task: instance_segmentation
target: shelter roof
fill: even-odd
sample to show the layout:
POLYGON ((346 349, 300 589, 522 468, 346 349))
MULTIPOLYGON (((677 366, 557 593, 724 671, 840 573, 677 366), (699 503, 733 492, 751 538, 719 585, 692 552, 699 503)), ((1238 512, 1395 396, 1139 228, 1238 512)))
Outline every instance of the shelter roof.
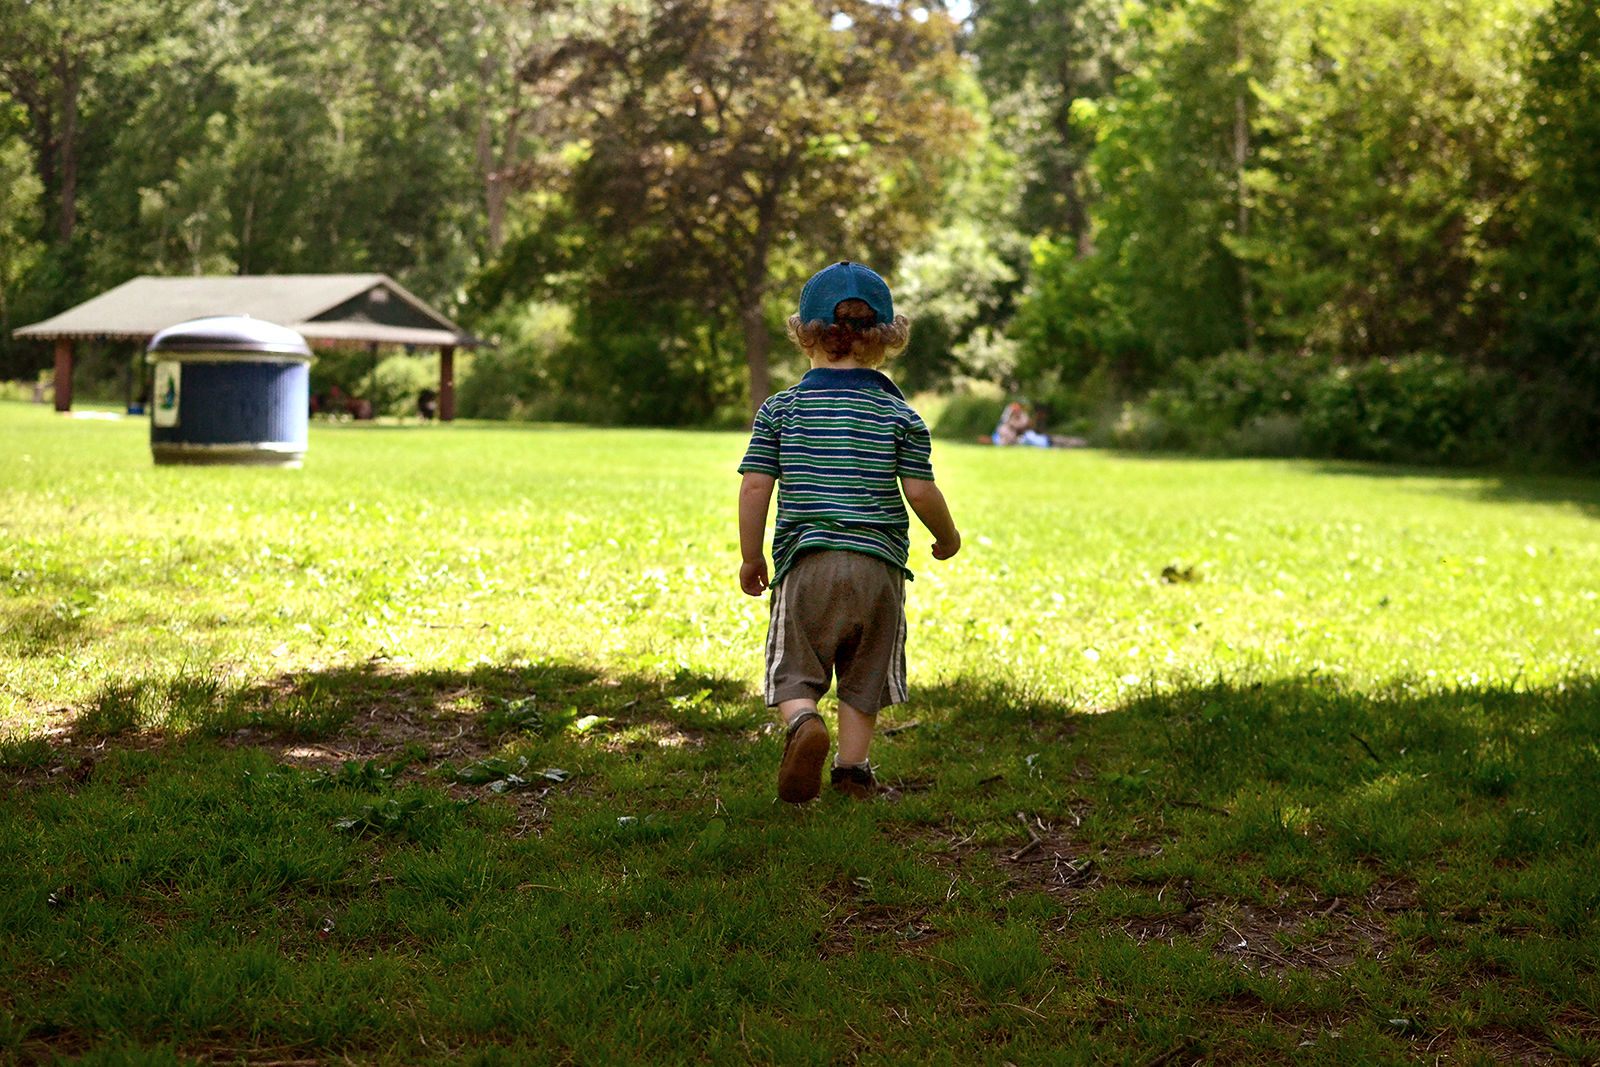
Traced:
POLYGON ((380 343, 401 345, 474 347, 484 344, 384 274, 326 274, 322 275, 256 275, 208 277, 138 277, 47 320, 14 330, 14 337, 45 339, 110 339, 147 340, 171 325, 194 319, 226 315, 244 315, 294 329, 314 344, 380 343))

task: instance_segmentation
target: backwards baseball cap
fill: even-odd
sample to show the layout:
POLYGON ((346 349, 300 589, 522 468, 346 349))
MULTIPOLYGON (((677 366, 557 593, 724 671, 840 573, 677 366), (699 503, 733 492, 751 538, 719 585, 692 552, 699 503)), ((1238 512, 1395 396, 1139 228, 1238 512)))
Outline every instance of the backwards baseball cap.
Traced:
POLYGON ((819 271, 805 285, 800 296, 799 317, 802 323, 817 321, 833 324, 836 320, 835 309, 839 303, 849 299, 858 299, 867 303, 873 310, 875 317, 872 325, 888 324, 894 321, 894 311, 889 287, 877 273, 862 265, 842 260, 819 271))

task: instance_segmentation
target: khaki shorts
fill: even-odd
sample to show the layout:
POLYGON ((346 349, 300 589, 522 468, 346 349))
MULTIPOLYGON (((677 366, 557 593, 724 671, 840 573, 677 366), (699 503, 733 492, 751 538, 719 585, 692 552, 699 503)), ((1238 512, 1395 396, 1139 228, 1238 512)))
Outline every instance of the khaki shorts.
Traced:
POLYGON ((846 550, 816 550, 799 557, 772 592, 766 655, 766 701, 769 706, 793 699, 818 699, 827 692, 836 670, 839 699, 862 712, 875 715, 882 707, 907 701, 905 654, 904 574, 879 558, 846 550))

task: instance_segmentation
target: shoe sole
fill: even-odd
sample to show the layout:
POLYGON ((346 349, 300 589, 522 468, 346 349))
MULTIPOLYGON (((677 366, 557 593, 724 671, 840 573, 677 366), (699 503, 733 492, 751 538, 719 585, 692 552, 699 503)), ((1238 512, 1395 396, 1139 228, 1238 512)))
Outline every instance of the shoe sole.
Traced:
POLYGON ((813 719, 803 723, 787 741, 778 776, 778 795, 781 800, 794 804, 804 803, 816 798, 821 793, 821 775, 829 748, 829 734, 821 721, 813 719))

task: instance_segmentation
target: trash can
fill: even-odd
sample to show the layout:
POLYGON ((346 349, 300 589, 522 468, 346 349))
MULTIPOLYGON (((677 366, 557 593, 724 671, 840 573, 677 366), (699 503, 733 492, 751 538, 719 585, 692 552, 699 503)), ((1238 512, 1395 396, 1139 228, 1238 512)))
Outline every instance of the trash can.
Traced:
POLYGON ((147 359, 154 366, 151 417, 151 450, 155 464, 242 464, 300 468, 307 442, 310 349, 299 333, 284 327, 240 315, 192 320, 162 330, 149 344, 147 359))

